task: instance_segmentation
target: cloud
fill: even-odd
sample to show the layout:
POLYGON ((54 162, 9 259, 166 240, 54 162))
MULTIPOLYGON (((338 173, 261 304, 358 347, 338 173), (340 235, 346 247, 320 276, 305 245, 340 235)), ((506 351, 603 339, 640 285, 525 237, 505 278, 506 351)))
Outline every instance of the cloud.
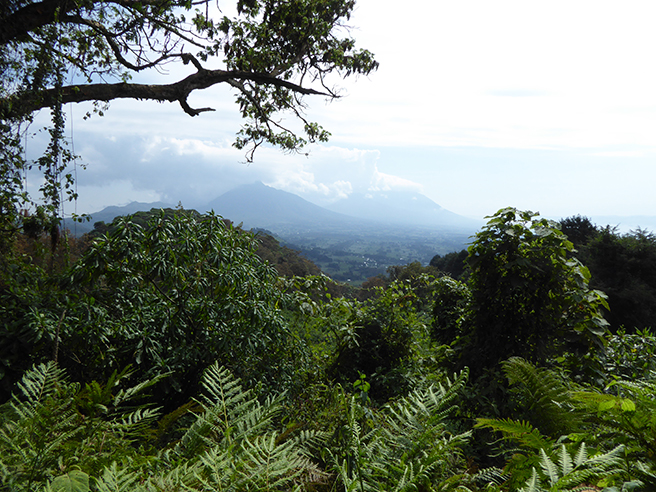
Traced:
POLYGON ((496 90, 490 90, 485 93, 493 96, 510 97, 539 97, 549 95, 549 92, 544 90, 530 89, 498 89, 496 90))
POLYGON ((230 141, 215 142, 208 140, 157 135, 153 136, 115 134, 109 135, 80 135, 86 145, 80 146, 88 169, 78 173, 78 183, 84 190, 79 204, 84 212, 95 211, 107 205, 151 198, 175 204, 181 201, 186 208, 200 207, 229 190, 241 185, 260 181, 270 186, 297 194, 315 203, 326 204, 346 197, 352 193, 374 190, 408 189, 421 190, 420 184, 393 174, 378 171, 380 152, 376 150, 319 145, 311 146, 309 155, 291 155, 266 147, 258 149, 253 163, 244 164, 244 154, 230 145, 230 141))
POLYGON ((379 171, 378 166, 381 151, 357 149, 334 146, 315 146, 308 158, 295 158, 296 165, 281 169, 275 180, 267 184, 299 195, 318 204, 327 204, 346 197, 355 192, 364 193, 368 191, 410 190, 421 191, 421 185, 410 180, 394 175, 379 171))
POLYGON ((645 156, 645 152, 638 150, 627 150, 623 151, 609 151, 595 152, 590 155, 596 156, 603 157, 641 157, 645 156))

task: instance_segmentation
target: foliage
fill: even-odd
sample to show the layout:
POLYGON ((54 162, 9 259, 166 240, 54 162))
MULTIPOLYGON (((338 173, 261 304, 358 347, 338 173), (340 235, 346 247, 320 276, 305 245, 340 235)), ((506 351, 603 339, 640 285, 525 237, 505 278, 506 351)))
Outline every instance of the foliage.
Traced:
POLYGON ((585 390, 563 379, 553 370, 540 369, 520 359, 511 359, 504 366, 510 381, 522 385, 520 405, 532 422, 507 419, 478 419, 477 427, 493 429, 502 432, 505 438, 520 445, 503 451, 513 453, 506 465, 505 471, 510 489, 515 489, 523 481, 530 479, 527 490, 540 490, 547 477, 551 482, 549 490, 563 490, 584 482, 616 490, 632 490, 644 486, 653 487, 656 483, 654 460, 656 455, 654 421, 654 396, 656 389, 653 372, 649 380, 628 381, 616 380, 605 390, 585 390), (585 467, 581 465, 579 474, 569 475, 567 461, 575 462, 591 455, 585 467), (534 472, 538 465, 543 468, 543 474, 534 472), (553 462, 560 459, 561 471, 553 462), (547 436, 541 434, 542 428, 551 433, 547 436), (597 468, 602 465, 609 468, 597 468))
POLYGON ((322 272, 313 262, 303 257, 300 253, 286 246, 281 246, 278 240, 271 235, 257 231, 255 237, 259 244, 256 253, 263 261, 267 262, 275 268, 280 276, 291 277, 295 276, 302 277, 313 275, 318 275, 322 272))
POLYGON ((583 421, 581 413, 577 412, 571 400, 570 392, 576 387, 573 383, 555 371, 543 368, 539 368, 518 357, 514 357, 502 363, 502 367, 512 389, 512 396, 521 412, 518 416, 531 422, 534 426, 539 427, 541 432, 555 439, 573 432, 580 430, 583 421))
POLYGON ((469 433, 453 434, 448 431, 445 421, 453 411, 458 393, 464 386, 467 376, 466 371, 439 385, 416 390, 394 403, 390 403, 374 414, 367 415, 366 409, 359 405, 355 397, 342 399, 347 412, 347 419, 340 431, 336 449, 330 449, 330 460, 345 491, 373 491, 454 490, 472 480, 466 476, 464 463, 460 449, 469 437, 469 433))
POLYGON ((656 485, 656 417, 656 373, 652 371, 646 379, 630 380, 616 380, 609 385, 607 392, 597 391, 582 391, 574 393, 573 398, 587 415, 589 420, 597 426, 591 436, 602 445, 621 445, 625 447, 625 465, 629 474, 638 477, 652 488, 656 485))
POLYGON ((594 288, 605 291, 610 309, 605 312, 605 316, 614 332, 623 329, 630 332, 636 329, 642 330, 653 326, 656 319, 654 308, 656 301, 656 291, 654 280, 656 273, 656 237, 649 231, 638 229, 625 234, 620 234, 615 227, 607 226, 603 228, 595 225, 586 217, 577 216, 567 218, 560 221, 561 228, 578 250, 577 257, 587 265, 592 275, 590 283, 594 288))
POLYGON ((471 311, 472 295, 467 285, 446 275, 436 280, 434 286, 434 295, 433 320, 431 330, 431 337, 439 343, 450 344, 457 347, 461 344, 460 339, 466 336, 471 324, 471 311))
POLYGON ((99 310, 105 323, 111 319, 112 327, 105 350, 117 363, 134 362, 146 376, 173 371, 177 374, 170 382, 177 389, 193 389, 200 371, 215 359, 251 381, 260 381, 271 389, 289 386, 294 362, 302 359, 278 308, 285 302, 276 286, 277 276, 272 268, 263 264, 255 254, 256 244, 250 235, 233 227, 214 215, 197 216, 182 212, 169 219, 163 213, 143 228, 126 218, 111 236, 93 245, 74 271, 72 281, 83 284, 89 301, 93 300, 92 317, 99 310))
POLYGON ((139 449, 130 445, 137 439, 142 446, 146 441, 146 430, 157 414, 152 410, 135 404, 133 400, 156 381, 149 381, 132 388, 116 390, 128 373, 113 374, 106 385, 93 384, 84 388, 67 380, 62 369, 52 362, 36 366, 26 373, 19 385, 20 394, 1 407, 0 420, 0 475, 7 490, 33 490, 51 480, 63 482, 62 472, 74 481, 85 480, 84 476, 94 475, 115 460, 130 460, 140 464, 144 460, 139 449))
POLYGON ((74 175, 68 166, 76 160, 64 136, 65 122, 64 105, 73 102, 93 102, 93 112, 103 115, 109 101, 119 98, 176 102, 192 117, 213 108, 191 108, 187 98, 194 91, 225 83, 235 89, 237 106, 244 123, 233 145, 246 151, 250 161, 257 146, 267 143, 289 152, 299 151, 309 142, 326 141, 330 133, 305 117, 305 95, 319 95, 332 99, 339 98, 338 90, 332 86, 331 75, 344 77, 372 72, 378 65, 370 51, 358 49, 345 24, 355 5, 354 0, 303 0, 285 1, 239 0, 228 5, 214 6, 210 0, 156 0, 140 2, 107 2, 100 0, 22 0, 3 3, 0 13, 0 82, 0 140, 2 151, 0 162, 0 249, 5 249, 7 242, 20 225, 20 209, 31 204, 21 178, 26 169, 37 169, 43 178, 40 201, 47 219, 41 226, 57 227, 62 198, 75 199, 74 175), (46 129, 51 140, 42 155, 34 162, 25 160, 23 135, 35 112, 49 107, 52 122, 46 129), (132 76, 142 72, 158 74, 172 62, 186 66, 188 74, 174 82, 144 84, 131 82, 132 76), (282 124, 285 114, 292 115, 295 125, 282 124))
POLYGON ((597 289, 601 289, 608 295, 609 311, 606 316, 614 332, 623 326, 627 332, 631 332, 636 329, 640 330, 654 326, 656 318, 656 236, 650 232, 639 230, 621 235, 611 228, 606 226, 579 248, 581 252, 580 256, 592 273, 592 281, 597 289))
POLYGON ((507 394, 510 402, 505 404, 514 414, 512 418, 477 418, 476 428, 481 429, 490 429, 501 432, 505 441, 514 443, 509 448, 503 441, 497 444, 495 454, 503 455, 508 460, 505 469, 510 488, 514 489, 530 477, 531 469, 538 466, 541 450, 552 450, 561 436, 580 431, 582 420, 574 411, 570 396, 570 392, 564 381, 553 370, 541 369, 518 357, 514 357, 501 364, 510 384, 515 387, 507 394))
POLYGON ((636 329, 634 333, 628 334, 622 329, 608 336, 604 359, 604 373, 607 377, 604 383, 608 384, 615 379, 636 380, 642 380, 647 378, 651 372, 656 371, 656 338, 650 329, 636 329))
POLYGON ((294 437, 285 436, 274 429, 275 417, 281 412, 280 399, 269 398, 261 404, 252 392, 243 390, 239 382, 229 371, 214 363, 206 371, 203 382, 204 396, 198 401, 203 410, 174 448, 165 454, 165 462, 174 465, 186 459, 185 476, 170 472, 166 478, 169 486, 190 487, 197 490, 261 490, 265 491, 299 489, 302 484, 323 480, 325 475, 310 458, 310 451, 322 443, 326 436, 320 432, 311 431, 301 432, 294 437))
POLYGON ((588 456, 585 444, 582 443, 577 452, 570 455, 564 445, 560 446, 557 461, 553 460, 544 450, 540 450, 540 461, 541 473, 538 473, 534 467, 532 476, 520 492, 544 492, 571 491, 586 490, 586 484, 592 483, 603 486, 613 482, 611 477, 621 472, 620 466, 623 448, 619 446, 607 453, 588 456))
POLYGON ((450 276, 455 279, 461 279, 465 275, 466 265, 466 260, 469 254, 466 248, 458 252, 452 252, 442 256, 438 254, 431 259, 429 265, 450 276))
POLYGON ((182 487, 188 490, 260 490, 264 491, 299 490, 305 484, 324 480, 326 476, 310 458, 311 453, 326 437, 320 432, 304 431, 293 436, 281 434, 273 428, 281 408, 278 400, 270 398, 261 404, 252 392, 243 390, 238 379, 216 364, 209 367, 203 378, 204 396, 196 401, 201 411, 194 416, 190 426, 174 446, 161 452, 151 447, 144 447, 147 425, 156 415, 149 409, 124 407, 127 403, 152 382, 131 389, 115 392, 115 385, 125 374, 115 377, 105 386, 88 387, 81 391, 79 385, 67 382, 61 369, 52 363, 36 367, 27 373, 21 386, 24 400, 16 397, 3 410, 0 432, 0 468, 4 488, 11 490, 57 490, 63 488, 72 492, 87 492, 90 484, 98 491, 159 490, 182 487))
POLYGON ((370 396, 379 403, 387 401, 390 397, 402 394, 409 388, 405 366, 412 355, 413 334, 426 328, 420 320, 415 309, 416 294, 409 281, 394 281, 387 289, 382 290, 379 297, 372 298, 353 310, 348 320, 337 332, 335 356, 328 370, 328 375, 343 384, 349 384, 359 379, 360 374, 365 374, 371 386, 370 396))
POLYGON ((543 362, 563 350, 575 353, 585 353, 591 348, 600 348, 607 324, 600 311, 601 306, 607 307, 603 293, 588 288, 591 273, 577 260, 568 256, 574 247, 551 220, 537 218, 536 214, 508 208, 498 211, 477 235, 469 250, 468 264, 471 270, 469 285, 472 293, 473 325, 470 342, 462 356, 462 364, 468 364, 475 375, 479 375, 484 367, 491 367, 514 355, 520 355, 534 362, 543 362))
POLYGON ((289 299, 277 286, 278 278, 274 270, 262 263, 255 253, 257 245, 251 235, 233 227, 214 215, 201 216, 183 211, 169 216, 162 211, 144 228, 128 218, 122 218, 111 235, 97 240, 60 284, 36 290, 31 286, 39 280, 20 285, 17 281, 4 295, 3 317, 11 328, 7 341, 28 351, 21 357, 46 359, 57 353, 59 361, 76 380, 105 379, 113 371, 132 363, 144 379, 172 372, 174 376, 165 381, 158 390, 168 395, 167 408, 173 409, 193 395, 203 369, 217 359, 252 383, 260 382, 268 390, 291 386, 297 382, 293 372, 305 361, 303 347, 296 342, 280 310, 289 299), (34 353, 37 343, 43 347, 34 353), (29 343, 19 341, 26 338, 33 341, 29 343))
POLYGON ((559 220, 560 229, 574 245, 577 249, 588 242, 592 238, 596 236, 599 231, 598 227, 591 222, 589 218, 578 215, 559 220))
POLYGON ((557 229, 528 213, 507 210, 476 238, 471 278, 464 283, 447 276, 435 278, 412 266, 394 270, 404 277, 379 288, 365 301, 339 296, 326 276, 282 277, 257 257, 258 238, 213 215, 168 210, 120 219, 95 238, 87 253, 68 271, 28 257, 46 246, 41 240, 18 244, 22 257, 3 278, 1 296, 4 378, 5 387, 33 361, 58 360, 74 384, 55 361, 42 364, 24 374, 17 393, 0 410, 0 476, 5 490, 69 490, 73 492, 140 490, 513 490, 649 490, 656 486, 655 389, 652 354, 655 345, 651 332, 603 334, 603 343, 589 344, 601 300, 587 289, 587 276, 557 229), (466 357, 481 339, 480 310, 487 306, 518 306, 517 322, 571 337, 547 346, 544 355, 524 341, 510 340, 526 352, 480 369, 478 376, 466 386, 467 370, 450 380, 441 372, 455 360, 463 366, 480 362, 466 357), (507 303, 476 296, 486 260, 489 276, 506 285, 507 303), (581 384, 576 364, 594 364, 600 375, 581 384), (169 411, 158 423, 148 401, 169 411), (542 291, 531 283, 546 283, 550 290, 542 291), (513 291, 509 275, 522 288, 513 291), (546 293, 541 305, 536 293, 546 293))

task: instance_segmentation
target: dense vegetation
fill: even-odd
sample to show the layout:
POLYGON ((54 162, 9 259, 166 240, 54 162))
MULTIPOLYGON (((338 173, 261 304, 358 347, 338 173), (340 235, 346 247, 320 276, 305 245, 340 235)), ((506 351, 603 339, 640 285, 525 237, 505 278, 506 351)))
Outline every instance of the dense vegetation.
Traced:
POLYGON ((308 142, 327 140, 328 132, 304 117, 304 95, 338 96, 326 76, 370 73, 378 66, 371 52, 357 49, 344 25, 355 5, 353 0, 236 1, 236 15, 211 18, 209 1, 11 0, 0 4, 0 235, 0 490, 59 492, 343 490, 347 491, 520 490, 653 490, 656 485, 656 388, 654 360, 656 341, 651 333, 654 236, 641 231, 623 237, 576 217, 559 225, 513 209, 500 210, 475 238, 467 253, 389 269, 389 275, 372 278, 358 293, 342 289, 266 236, 249 234, 217 216, 177 210, 120 219, 79 242, 60 234, 60 201, 74 198, 73 175, 66 168, 75 158, 64 136, 66 102, 94 101, 99 114, 107 101, 120 97, 178 102, 190 116, 211 110, 188 106, 190 92, 224 82, 233 87, 244 124, 234 144, 248 155, 264 142, 295 152, 308 142), (49 143, 35 162, 25 161, 23 129, 39 108, 50 109, 49 143), (130 75, 176 61, 185 64, 192 74, 172 85, 131 84, 130 75), (39 207, 27 194, 21 175, 29 168, 41 171, 39 207), (291 113, 300 125, 298 133, 281 126, 281 113, 291 113))
MULTIPOLYGON (((593 252, 613 250, 615 262, 635 251, 647 259, 655 240, 643 231, 625 236, 595 227, 581 240, 567 227, 525 212, 504 208, 476 236, 465 258, 464 273, 458 280, 443 270, 460 268, 456 253, 425 267, 417 263, 391 268, 387 276, 374 277, 358 291, 338 287, 265 234, 245 232, 217 216, 170 210, 119 219, 82 241, 62 240, 53 248, 47 233, 17 236, 3 256, 0 290, 1 355, 0 474, 3 490, 127 491, 132 490, 652 490, 656 483, 656 358, 656 338, 642 325, 615 329, 603 317, 612 308, 579 257, 603 262, 593 252)), ((613 276, 601 280, 623 292, 613 276)), ((650 281, 636 274, 635 282, 650 281)))

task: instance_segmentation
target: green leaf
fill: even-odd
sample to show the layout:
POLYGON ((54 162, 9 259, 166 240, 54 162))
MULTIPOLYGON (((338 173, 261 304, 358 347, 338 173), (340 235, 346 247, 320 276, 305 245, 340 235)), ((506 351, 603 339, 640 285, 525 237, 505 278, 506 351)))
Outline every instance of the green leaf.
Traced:
POLYGON ((89 476, 80 470, 72 470, 68 473, 57 477, 52 481, 51 488, 53 492, 89 492, 89 476))
POLYGON ((634 402, 632 400, 628 399, 622 399, 621 406, 621 410, 624 412, 632 412, 636 411, 636 406, 634 402))
POLYGON ((611 409, 615 407, 615 403, 617 403, 613 400, 608 400, 604 401, 601 401, 598 406, 598 411, 602 412, 611 409))

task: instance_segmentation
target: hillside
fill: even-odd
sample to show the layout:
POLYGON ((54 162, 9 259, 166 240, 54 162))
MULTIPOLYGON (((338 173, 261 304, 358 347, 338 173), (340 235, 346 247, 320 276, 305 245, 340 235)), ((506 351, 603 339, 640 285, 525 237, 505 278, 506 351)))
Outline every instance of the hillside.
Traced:
MULTIPOLYGON (((344 203, 335 206, 349 213, 342 213, 313 204, 296 195, 258 183, 236 188, 216 198, 200 209, 204 211, 212 210, 246 229, 265 229, 275 235, 282 245, 297 250, 320 267, 322 271, 336 280, 358 284, 370 277, 385 273, 388 267, 417 261, 425 265, 436 255, 463 250, 470 236, 478 230, 477 222, 449 212, 425 197, 413 194, 389 194, 385 197, 377 196, 373 199, 354 197, 350 208, 344 203)), ((115 216, 161 207, 161 204, 141 204, 135 202, 124 207, 109 207, 94 215, 87 228, 99 220, 109 223, 115 216)))
POLYGON ((385 192, 355 193, 328 206, 329 210, 364 219, 394 224, 459 229, 469 230, 473 228, 478 229, 483 222, 464 217, 447 210, 425 196, 418 193, 398 191, 383 191, 385 192))
POLYGON ((270 229, 276 232, 290 229, 299 231, 303 230, 318 231, 340 230, 346 227, 361 227, 366 226, 366 222, 341 213, 335 212, 311 203, 296 195, 270 187, 259 182, 249 185, 243 185, 223 194, 207 204, 205 211, 212 210, 216 213, 231 220, 236 223, 243 223, 243 228, 263 228, 270 229))

